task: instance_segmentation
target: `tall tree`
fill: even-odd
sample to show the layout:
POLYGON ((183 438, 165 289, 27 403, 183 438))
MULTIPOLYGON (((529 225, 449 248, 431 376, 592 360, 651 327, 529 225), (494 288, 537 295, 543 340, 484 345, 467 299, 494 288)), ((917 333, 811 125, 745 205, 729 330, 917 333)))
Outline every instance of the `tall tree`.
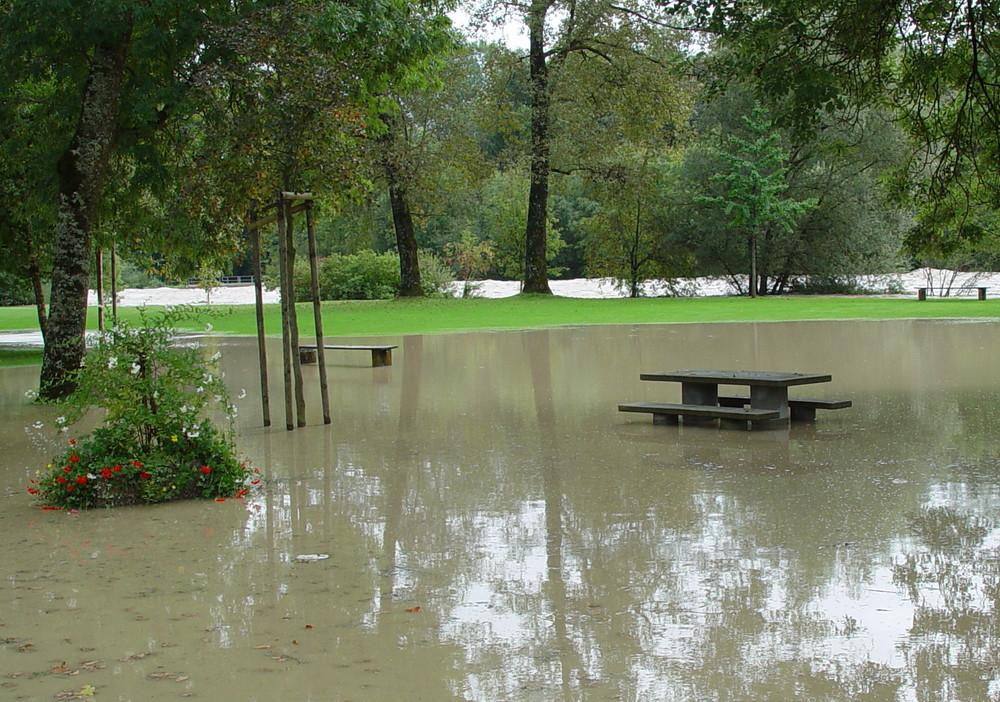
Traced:
POLYGON ((207 42, 208 28, 231 23, 238 13, 253 9, 258 3, 235 4, 221 0, 206 0, 196 6, 180 1, 139 4, 124 2, 100 2, 51 3, 34 0, 11 0, 0 6, 0 59, 7 68, 0 78, 0 100, 18 102, 23 98, 20 88, 28 81, 48 80, 57 88, 49 103, 69 127, 62 132, 63 146, 52 166, 58 181, 57 219, 52 237, 52 288, 40 382, 40 396, 49 400, 64 396, 73 390, 72 373, 79 367, 84 351, 84 336, 92 236, 111 161, 118 148, 143 144, 144 137, 181 113, 184 95, 220 57, 207 42))
POLYGON ((512 11, 525 25, 528 38, 527 62, 529 73, 530 115, 530 138, 528 212, 525 235, 524 293, 550 293, 546 254, 549 189, 549 179, 552 171, 553 119, 553 93, 568 57, 581 55, 612 64, 644 53, 649 33, 670 32, 662 6, 645 0, 525 0, 513 3, 487 2, 480 7, 479 16, 497 18, 512 11))
POLYGON ((789 155, 779 144, 780 136, 774 129, 767 111, 757 104, 744 119, 747 136, 730 135, 725 146, 716 150, 726 169, 712 176, 711 180, 723 187, 719 195, 702 196, 698 201, 722 208, 731 227, 745 238, 747 250, 748 287, 751 298, 767 292, 766 277, 759 275, 758 252, 761 239, 768 232, 786 235, 791 233, 800 217, 817 205, 816 199, 798 200, 786 196, 789 185, 786 179, 789 155))

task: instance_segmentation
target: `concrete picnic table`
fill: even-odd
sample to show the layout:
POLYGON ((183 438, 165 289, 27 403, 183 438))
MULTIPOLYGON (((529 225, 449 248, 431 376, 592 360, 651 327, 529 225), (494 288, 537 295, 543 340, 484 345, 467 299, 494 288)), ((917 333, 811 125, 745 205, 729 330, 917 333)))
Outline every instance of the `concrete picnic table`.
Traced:
POLYGON ((720 419, 725 420, 750 421, 754 427, 783 426, 790 419, 812 421, 817 408, 834 409, 852 406, 849 400, 802 399, 789 401, 788 387, 831 382, 831 374, 788 372, 729 370, 679 370, 640 374, 640 380, 674 382, 681 383, 682 404, 654 403, 629 403, 619 406, 620 411, 651 412, 656 423, 676 423, 678 417, 685 416, 685 422, 720 419), (744 385, 750 388, 749 396, 719 394, 719 385, 744 385))

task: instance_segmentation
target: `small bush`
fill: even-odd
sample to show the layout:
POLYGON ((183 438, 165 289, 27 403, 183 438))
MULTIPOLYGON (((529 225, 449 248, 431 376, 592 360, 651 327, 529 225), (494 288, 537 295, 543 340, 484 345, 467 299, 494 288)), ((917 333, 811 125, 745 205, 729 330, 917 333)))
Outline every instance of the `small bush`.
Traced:
POLYGON ((822 295, 853 295, 894 294, 903 292, 899 282, 884 278, 879 280, 854 276, 810 276, 793 280, 789 287, 789 292, 793 294, 822 295))
MULTIPOLYGON (((391 299, 397 296, 400 290, 400 267, 398 254, 391 252, 380 254, 370 251, 365 251, 354 254, 333 254, 320 261, 318 274, 321 300, 364 300, 391 299)), ((443 295, 452 276, 450 270, 430 253, 421 252, 419 259, 422 289, 426 296, 443 295)), ((311 286, 308 260, 298 259, 295 266, 295 301, 304 302, 311 300, 311 286)))
POLYGON ((188 498, 220 498, 243 494, 260 480, 238 457, 230 434, 233 411, 224 382, 215 368, 217 357, 206 361, 198 349, 177 347, 169 324, 183 317, 183 311, 173 310, 151 320, 142 313, 142 325, 133 328, 123 323, 103 335, 76 376, 77 388, 65 405, 66 414, 56 422, 66 429, 94 409, 104 410, 104 422, 91 433, 70 441, 67 449, 53 460, 50 471, 28 489, 47 505, 62 508, 84 508, 158 502, 188 498), (217 428, 208 416, 214 410, 230 418, 230 432, 217 428))

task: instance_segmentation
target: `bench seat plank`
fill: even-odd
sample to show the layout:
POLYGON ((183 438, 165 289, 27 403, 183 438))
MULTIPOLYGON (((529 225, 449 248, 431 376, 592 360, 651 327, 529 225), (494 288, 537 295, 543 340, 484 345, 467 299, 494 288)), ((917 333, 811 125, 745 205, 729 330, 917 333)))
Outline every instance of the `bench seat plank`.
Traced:
POLYGON ((665 415, 703 417, 725 419, 764 420, 779 418, 780 414, 777 410, 757 409, 741 407, 709 406, 705 405, 641 402, 618 404, 619 411, 634 412, 640 412, 665 415))
MULTIPOLYGON (((850 408, 853 404, 851 400, 818 398, 788 398, 788 404, 790 408, 796 406, 804 408, 819 409, 835 409, 850 408)), ((717 396, 720 403, 726 406, 742 406, 750 403, 750 397, 743 395, 721 395, 717 396)))
MULTIPOLYGON (((399 347, 396 345, 324 345, 324 349, 343 350, 389 350, 397 348, 399 347)), ((307 350, 317 350, 317 345, 300 345, 300 349, 307 350)))

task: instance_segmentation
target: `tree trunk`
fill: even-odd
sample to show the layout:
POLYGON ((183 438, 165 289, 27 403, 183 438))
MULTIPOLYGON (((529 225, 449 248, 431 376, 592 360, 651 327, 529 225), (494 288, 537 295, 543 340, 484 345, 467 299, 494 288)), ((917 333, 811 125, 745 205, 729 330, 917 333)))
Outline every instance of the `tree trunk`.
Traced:
POLYGON ((383 144, 383 167, 388 185, 389 195, 400 265, 400 297, 418 297, 422 295, 421 279, 418 258, 418 244, 408 198, 408 179, 399 152, 399 141, 401 137, 401 127, 397 116, 385 114, 381 116, 389 131, 380 140, 383 144))
POLYGON ((550 99, 548 79, 548 66, 544 48, 544 26, 549 4, 546 0, 533 0, 528 13, 529 43, 529 61, 531 92, 531 148, 530 181, 526 230, 523 292, 551 294, 547 271, 547 212, 550 138, 549 125, 549 113, 550 99))
POLYGON ((88 76, 83 93, 81 112, 72 142, 58 161, 59 207, 54 235, 52 284, 39 391, 40 398, 50 400, 65 397, 75 389, 73 374, 79 368, 84 354, 91 239, 93 225, 107 167, 117 135, 117 118, 122 96, 131 32, 130 27, 114 38, 102 41, 94 47, 88 76))

